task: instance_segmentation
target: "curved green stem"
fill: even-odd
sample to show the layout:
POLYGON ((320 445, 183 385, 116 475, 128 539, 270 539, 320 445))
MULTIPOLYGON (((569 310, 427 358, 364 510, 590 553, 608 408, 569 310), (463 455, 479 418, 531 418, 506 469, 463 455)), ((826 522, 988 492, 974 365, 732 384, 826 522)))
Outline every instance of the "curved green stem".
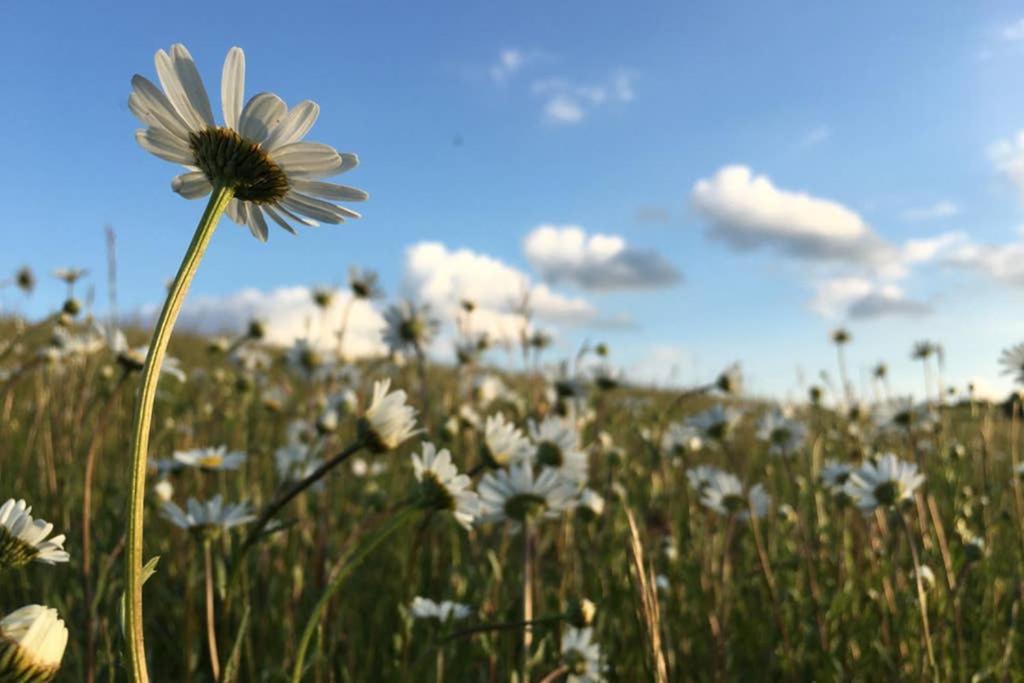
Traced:
POLYGON ((233 188, 215 187, 189 247, 169 291, 155 328, 143 371, 142 386, 134 418, 132 461, 132 481, 128 513, 129 529, 127 536, 126 569, 126 635, 132 680, 138 683, 147 683, 149 679, 146 665, 142 613, 143 521, 149 435, 153 408, 160 370, 175 322, 192 280, 219 220, 233 196, 233 188))
POLYGON ((297 652, 292 675, 292 683, 300 683, 303 671, 306 652, 313 635, 332 597, 348 577, 377 546, 405 524, 412 519, 418 508, 410 506, 398 511, 383 525, 368 536, 363 538, 358 548, 349 556, 342 558, 340 567, 322 594, 305 626, 297 652))

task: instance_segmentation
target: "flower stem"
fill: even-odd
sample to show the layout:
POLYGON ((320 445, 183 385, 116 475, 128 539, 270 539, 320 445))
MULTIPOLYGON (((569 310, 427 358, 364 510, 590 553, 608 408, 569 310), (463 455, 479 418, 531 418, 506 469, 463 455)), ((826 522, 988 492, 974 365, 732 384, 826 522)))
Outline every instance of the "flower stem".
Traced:
POLYGON ((205 592, 206 619, 208 647, 211 669, 214 681, 220 681, 220 665, 216 634, 216 624, 214 596, 213 574, 211 540, 208 538, 203 540, 205 592))
POLYGON ((126 634, 132 679, 137 683, 147 683, 149 679, 145 656, 142 609, 143 522, 149 435, 153 408, 160 370, 175 322, 189 287, 220 218, 233 196, 233 188, 215 187, 176 276, 172 283, 155 328, 143 370, 142 386, 134 418, 132 461, 132 481, 129 506, 126 563, 126 634))
POLYGON ((299 683, 302 678, 306 653, 315 631, 334 594, 349 576, 376 547, 413 518, 418 509, 410 505, 399 510, 386 522, 369 535, 362 538, 360 544, 352 554, 342 558, 334 576, 323 592, 305 626, 297 652, 291 679, 293 683, 299 683))

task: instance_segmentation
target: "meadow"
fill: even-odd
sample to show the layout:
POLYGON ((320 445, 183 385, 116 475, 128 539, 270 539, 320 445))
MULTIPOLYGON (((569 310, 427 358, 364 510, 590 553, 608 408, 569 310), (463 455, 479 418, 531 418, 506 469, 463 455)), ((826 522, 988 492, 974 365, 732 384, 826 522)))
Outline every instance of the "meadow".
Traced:
MULTIPOLYGON (((744 399, 738 367, 689 390, 637 388, 603 373, 605 346, 584 349, 571 364, 547 363, 534 338, 524 339, 523 355, 540 359, 513 373, 489 368, 462 342, 452 363, 432 362, 414 353, 357 364, 307 346, 268 348, 257 323, 230 340, 182 333, 169 346, 175 370, 160 381, 148 466, 145 557, 159 559, 145 587, 147 656, 154 680, 315 680, 319 681, 438 680, 1014 680, 1019 670, 1022 528, 1020 478, 1015 476, 1020 442, 1019 403, 992 406, 949 389, 925 404, 892 399, 846 405, 846 397, 815 386, 804 404, 782 407, 744 399), (415 428, 392 446, 365 439, 374 382, 386 377, 415 411, 415 428), (428 443, 446 450, 468 481, 417 476, 411 455, 424 455, 428 443), (246 506, 235 515, 183 520, 167 506, 216 497, 246 506), (318 467, 335 462, 286 503, 254 537, 255 519, 318 467), (917 472, 873 479, 862 468, 888 457, 917 472), (519 465, 531 469, 530 484, 494 483, 519 465), (445 486, 450 493, 479 492, 483 503, 435 494, 445 486), (295 671, 298 647, 310 626, 305 662, 295 671)), ((11 318, 3 324, 0 411, 3 497, 23 498, 66 539, 71 561, 6 567, 0 594, 5 610, 33 600, 59 610, 70 635, 58 680, 120 680, 126 674, 121 609, 133 396, 140 376, 143 330, 129 331, 130 343, 102 332, 70 299, 59 312, 35 323, 11 318)))

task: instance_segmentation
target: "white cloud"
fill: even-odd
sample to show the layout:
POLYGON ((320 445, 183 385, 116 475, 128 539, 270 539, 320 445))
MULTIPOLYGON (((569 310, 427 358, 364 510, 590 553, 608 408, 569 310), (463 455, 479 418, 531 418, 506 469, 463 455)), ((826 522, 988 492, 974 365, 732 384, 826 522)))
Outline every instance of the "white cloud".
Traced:
POLYGON ((628 103, 634 100, 635 96, 632 73, 623 69, 617 69, 606 79, 596 83, 577 83, 561 77, 551 77, 534 81, 531 87, 532 93, 545 99, 544 110, 545 118, 550 122, 562 124, 571 124, 580 123, 593 109, 612 103, 628 103))
POLYGON ((800 147, 811 147, 823 143, 832 137, 832 131, 827 125, 819 125, 810 130, 801 138, 800 147))
POLYGON ((1024 193, 1024 130, 1020 130, 1012 139, 1001 139, 989 146, 988 151, 989 158, 999 173, 1012 183, 1017 189, 1024 193))
POLYGON ((933 311, 929 304, 908 298, 900 287, 892 284, 882 284, 863 277, 850 276, 833 278, 818 283, 816 293, 810 304, 811 309, 824 317, 833 319, 840 318, 865 319, 894 315, 911 316, 925 315, 933 311))
POLYGON ((904 220, 915 222, 934 220, 951 217, 960 214, 960 207, 956 204, 948 200, 941 200, 931 205, 906 209, 902 214, 904 220))
MULTIPOLYGON (((267 292, 256 289, 245 289, 229 295, 201 297, 187 300, 183 307, 180 320, 183 327, 207 333, 224 333, 237 334, 243 332, 251 319, 258 319, 265 323, 267 343, 286 346, 299 338, 306 338, 322 348, 336 349, 336 334, 340 326, 344 308, 351 295, 348 291, 339 290, 324 314, 312 301, 312 290, 304 285, 280 288, 267 292)), ((377 356, 386 351, 380 339, 384 321, 380 313, 365 301, 356 301, 351 307, 344 342, 344 351, 348 357, 366 357, 377 356)), ((146 316, 155 314, 156 308, 149 307, 142 312, 146 316)))
POLYGON ((677 345, 660 344, 652 346, 644 352, 641 359, 626 369, 626 377, 630 382, 643 385, 663 387, 668 386, 677 386, 683 383, 688 375, 692 374, 695 367, 695 360, 693 355, 689 350, 677 345))
POLYGON ((1000 245, 977 244, 969 241, 965 241, 949 252, 945 259, 947 264, 983 273, 997 281, 1016 286, 1024 286, 1024 242, 1017 242, 1000 245))
POLYGON ((492 80, 496 83, 503 84, 518 72, 528 61, 532 61, 535 55, 528 55, 519 49, 513 48, 507 48, 500 51, 497 63, 491 66, 489 73, 492 80))
POLYGON ((570 298, 553 291, 546 284, 534 284, 525 273, 495 258, 466 249, 453 250, 438 242, 421 242, 408 248, 406 252, 404 286, 412 297, 430 304, 444 318, 453 319, 463 298, 471 300, 478 306, 471 319, 475 332, 486 332, 493 340, 511 342, 518 340, 525 319, 515 310, 525 295, 536 318, 549 323, 569 325, 589 322, 597 317, 597 310, 588 302, 579 298, 570 298))
POLYGON ((760 247, 771 247, 794 257, 864 263, 876 262, 891 257, 892 249, 878 237, 856 212, 834 201, 815 197, 804 192, 795 192, 777 188, 767 176, 755 176, 749 167, 739 165, 722 167, 712 178, 698 180, 691 193, 691 201, 696 210, 711 223, 710 235, 738 249, 748 250, 760 247))
POLYGON ((532 231, 524 238, 524 251, 528 260, 545 281, 556 283, 566 283, 590 290, 637 289, 664 287, 679 282, 680 275, 674 266, 656 251, 639 249, 629 246, 623 238, 616 235, 594 234, 588 235, 581 226, 542 224, 532 231))

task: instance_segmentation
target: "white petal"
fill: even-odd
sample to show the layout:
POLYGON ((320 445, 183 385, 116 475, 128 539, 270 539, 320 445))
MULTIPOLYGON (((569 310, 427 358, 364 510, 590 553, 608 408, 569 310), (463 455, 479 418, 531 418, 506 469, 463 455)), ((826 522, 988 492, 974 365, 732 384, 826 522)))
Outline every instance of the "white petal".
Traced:
POLYGON ((132 79, 133 91, 129 99, 129 105, 133 112, 148 125, 158 125, 185 140, 189 138, 189 129, 187 125, 164 94, 156 86, 143 76, 135 75, 132 79))
POLYGON ((266 242, 269 234, 268 226, 262 214, 260 207, 254 204, 247 204, 247 210, 248 214, 247 218, 247 222, 253 235, 262 242, 266 242))
POLYGON ((341 167, 331 175, 342 174, 358 166, 359 162, 358 156, 353 153, 341 153, 342 161, 341 167))
POLYGON ((296 178, 289 183, 301 192, 311 195, 339 201, 362 201, 368 199, 368 195, 365 191, 347 186, 306 179, 296 178))
POLYGON ((344 217, 335 205, 294 191, 289 191, 282 200, 282 204, 292 210, 326 223, 340 223, 344 221, 344 217))
POLYGON ((271 130, 277 125, 287 112, 287 107, 281 99, 272 93, 259 93, 251 98, 246 104, 239 118, 238 131, 243 137, 251 141, 259 143, 263 142, 271 130))
POLYGON ((294 228, 279 214, 270 206, 264 206, 263 211, 276 223, 285 230, 292 234, 297 234, 294 228))
POLYGON ((208 126, 214 126, 215 124, 207 92, 193 60, 185 46, 181 44, 174 44, 171 55, 173 57, 175 70, 178 74, 179 80, 192 106, 208 126))
POLYGON ((136 131, 136 140, 144 149, 157 156, 168 161, 183 164, 191 164, 195 162, 191 149, 179 138, 160 128, 149 128, 136 131))
POLYGON ((199 171, 195 171, 177 176, 172 181, 172 190, 187 199, 195 199, 206 195, 210 193, 213 188, 203 172, 199 171))
POLYGON ((202 117, 192 105, 181 83, 172 57, 162 50, 158 50, 154 58, 156 70, 162 87, 172 105, 180 116, 192 131, 199 131, 206 127, 202 117))
POLYGON ((233 199, 227 206, 226 213, 231 220, 240 225, 244 225, 245 221, 243 211, 243 206, 241 200, 233 199))
POLYGON ((319 114, 319 108, 317 104, 309 100, 305 100, 291 109, 278 125, 272 131, 269 136, 263 144, 264 149, 269 152, 278 147, 301 140, 314 124, 319 114))
POLYGON ((307 142, 297 142, 277 148, 271 156, 275 163, 279 164, 288 177, 319 177, 330 174, 342 164, 343 160, 334 148, 324 144, 307 142))
POLYGON ((319 223, 309 218, 297 214, 289 210, 281 204, 277 204, 275 208, 289 218, 301 224, 312 228, 319 227, 319 223))
POLYGON ((225 125, 230 128, 238 131, 238 123, 244 99, 245 65, 244 53, 240 47, 231 47, 223 65, 221 88, 222 105, 225 125))

